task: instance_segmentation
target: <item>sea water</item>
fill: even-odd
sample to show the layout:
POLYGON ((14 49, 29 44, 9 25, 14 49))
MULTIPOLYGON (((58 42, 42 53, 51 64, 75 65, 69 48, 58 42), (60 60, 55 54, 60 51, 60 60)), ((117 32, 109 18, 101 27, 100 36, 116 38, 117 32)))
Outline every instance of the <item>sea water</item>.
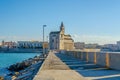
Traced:
POLYGON ((7 67, 18 62, 22 62, 24 60, 28 60, 26 59, 33 58, 35 56, 40 55, 40 53, 0 53, 0 68, 7 67))

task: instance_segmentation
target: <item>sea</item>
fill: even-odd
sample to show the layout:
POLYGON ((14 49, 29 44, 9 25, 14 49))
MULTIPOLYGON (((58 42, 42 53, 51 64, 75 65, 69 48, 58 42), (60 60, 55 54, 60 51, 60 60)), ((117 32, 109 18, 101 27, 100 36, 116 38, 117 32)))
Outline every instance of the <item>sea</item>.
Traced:
POLYGON ((32 57, 42 54, 40 53, 0 53, 0 68, 4 68, 16 63, 21 62, 24 60, 26 60, 30 58, 34 58, 32 57))

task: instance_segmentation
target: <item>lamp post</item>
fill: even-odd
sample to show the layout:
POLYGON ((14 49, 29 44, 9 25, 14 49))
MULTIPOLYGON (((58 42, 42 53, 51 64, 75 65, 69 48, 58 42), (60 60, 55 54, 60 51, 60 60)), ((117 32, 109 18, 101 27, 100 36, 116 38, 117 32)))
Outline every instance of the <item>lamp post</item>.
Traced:
POLYGON ((46 25, 43 25, 43 57, 45 53, 44 44, 44 27, 46 27, 46 25))

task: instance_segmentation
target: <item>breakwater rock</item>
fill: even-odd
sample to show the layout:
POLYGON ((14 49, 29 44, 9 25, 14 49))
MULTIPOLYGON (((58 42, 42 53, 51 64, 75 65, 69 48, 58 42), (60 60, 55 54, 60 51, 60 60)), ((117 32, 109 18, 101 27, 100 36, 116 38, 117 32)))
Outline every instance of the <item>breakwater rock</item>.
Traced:
POLYGON ((27 60, 14 64, 8 67, 8 70, 13 71, 19 71, 24 69, 40 61, 42 61, 41 57, 39 56, 35 56, 34 58, 30 58, 27 60))
POLYGON ((4 80, 32 80, 39 69, 43 62, 45 58, 44 59, 43 55, 39 56, 35 56, 34 58, 30 58, 27 60, 25 60, 23 61, 12 65, 7 68, 6 69, 10 72, 5 76, 1 78, 4 78, 4 80))

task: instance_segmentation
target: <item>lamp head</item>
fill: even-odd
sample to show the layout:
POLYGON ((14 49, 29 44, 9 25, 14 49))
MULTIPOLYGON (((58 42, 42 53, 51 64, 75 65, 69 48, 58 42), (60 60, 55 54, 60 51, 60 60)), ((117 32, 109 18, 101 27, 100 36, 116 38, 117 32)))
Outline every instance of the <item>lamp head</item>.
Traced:
POLYGON ((43 25, 43 27, 46 27, 48 25, 43 25))

